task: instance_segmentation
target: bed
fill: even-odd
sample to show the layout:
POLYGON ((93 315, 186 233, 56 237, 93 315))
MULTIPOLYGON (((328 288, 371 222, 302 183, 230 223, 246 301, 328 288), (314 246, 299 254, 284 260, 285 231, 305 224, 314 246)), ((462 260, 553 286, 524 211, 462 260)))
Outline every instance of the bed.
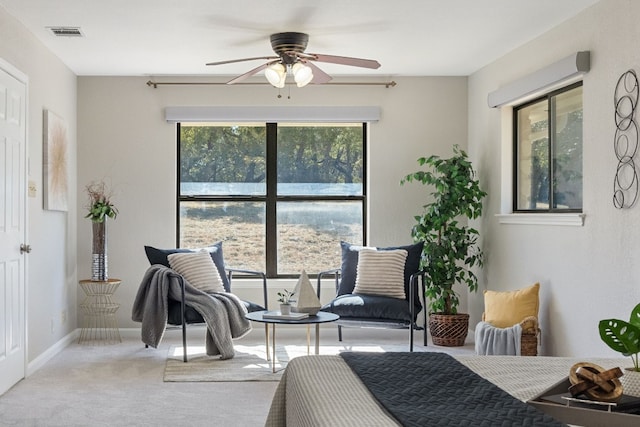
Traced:
MULTIPOLYGON (((578 362, 587 360, 606 368, 624 366, 625 359, 587 359, 552 357, 484 356, 449 356, 443 353, 418 353, 377 353, 390 355, 382 365, 368 369, 381 378, 397 375, 415 379, 415 384, 424 386, 417 393, 422 401, 417 405, 407 397, 408 402, 428 415, 432 415, 436 407, 441 411, 437 416, 437 421, 399 422, 380 402, 342 355, 302 356, 290 361, 276 390, 266 422, 266 427, 341 426, 371 426, 380 427, 404 425, 492 425, 491 420, 484 424, 478 417, 472 424, 465 424, 463 415, 468 416, 467 410, 460 410, 458 395, 443 403, 439 382, 436 391, 429 384, 436 380, 434 375, 423 372, 413 375, 416 371, 414 362, 424 366, 433 364, 433 354, 445 356, 453 361, 443 371, 440 367, 438 372, 451 372, 451 377, 479 377, 488 387, 493 388, 521 406, 532 407, 521 404, 534 397, 567 376, 572 365, 578 362), (413 355, 408 365, 403 355, 413 355), (430 405, 429 401, 436 398, 441 400, 430 405)), ((559 425, 545 419, 527 425, 559 425)), ((358 359, 368 359, 375 357, 375 353, 360 353, 358 359)), ((464 381, 465 386, 458 385, 460 394, 469 389, 464 381)), ((412 391, 399 393, 404 397, 412 391)), ((518 425, 506 422, 501 425, 518 425)), ((407 389, 413 387, 407 383, 407 389)))

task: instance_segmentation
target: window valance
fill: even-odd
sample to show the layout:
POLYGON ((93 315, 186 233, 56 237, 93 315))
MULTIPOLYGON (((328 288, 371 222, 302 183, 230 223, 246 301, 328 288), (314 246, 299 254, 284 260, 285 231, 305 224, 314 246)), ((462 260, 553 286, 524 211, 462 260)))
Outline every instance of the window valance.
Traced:
POLYGON ((368 106, 236 106, 171 106, 165 108, 165 117, 168 122, 293 122, 355 123, 379 121, 381 114, 381 107, 368 106))
POLYGON ((511 104, 518 102, 523 102, 527 99, 531 99, 544 92, 549 91, 556 87, 569 84, 571 80, 579 78, 590 70, 590 51, 580 51, 533 73, 512 82, 488 94, 488 105, 493 108, 511 104))

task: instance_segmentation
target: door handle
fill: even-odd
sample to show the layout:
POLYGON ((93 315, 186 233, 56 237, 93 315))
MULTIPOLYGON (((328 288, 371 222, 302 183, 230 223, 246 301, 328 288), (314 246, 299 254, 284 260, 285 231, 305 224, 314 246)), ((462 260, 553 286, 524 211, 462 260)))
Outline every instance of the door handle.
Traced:
POLYGON ((24 243, 20 245, 20 253, 22 254, 26 253, 30 253, 32 249, 30 245, 24 243))

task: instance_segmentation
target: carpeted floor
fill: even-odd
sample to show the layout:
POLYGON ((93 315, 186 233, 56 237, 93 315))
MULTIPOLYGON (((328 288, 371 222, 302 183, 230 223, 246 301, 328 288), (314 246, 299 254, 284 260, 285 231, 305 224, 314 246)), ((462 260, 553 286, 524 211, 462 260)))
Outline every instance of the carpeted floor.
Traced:
MULTIPOLYGON (((39 370, 0 397, 0 426, 161 426, 263 426, 277 382, 273 381, 227 382, 163 382, 168 353, 171 346, 180 346, 179 331, 169 331, 158 349, 145 349, 139 338, 124 338, 122 344, 108 345, 70 345, 39 370)), ((338 350, 385 351, 385 347, 407 351, 407 330, 371 330, 349 329, 344 331, 344 343, 338 343, 334 326, 326 326, 321 331, 321 355, 338 350)), ((304 333, 294 329, 279 337, 278 346, 306 349, 304 333)), ((260 347, 264 344, 263 328, 255 328, 248 336, 236 342, 238 346, 260 347)), ((454 349, 417 346, 416 350, 445 351, 460 354, 473 354, 473 344, 454 349)), ((204 346, 204 330, 190 327, 188 343, 192 346, 204 346)))
MULTIPOLYGON (((216 356, 207 356, 204 346, 191 345, 187 347, 188 353, 188 363, 184 363, 182 345, 171 346, 168 352, 164 376, 164 382, 220 382, 243 381, 278 381, 290 360, 295 357, 306 355, 308 350, 306 345, 292 344, 294 338, 290 338, 281 344, 276 345, 276 361, 273 366, 266 358, 265 347, 263 343, 250 345, 241 341, 235 344, 236 355, 233 359, 221 360, 216 356)), ((384 343, 361 343, 357 345, 322 345, 319 354, 334 355, 344 351, 375 352, 392 352, 407 351, 406 345, 384 343)), ((449 349, 448 353, 466 352, 467 348, 460 349, 449 349)), ((436 347, 425 348, 418 346, 417 351, 436 350, 436 347)), ((314 346, 309 349, 314 354, 314 346)))
POLYGON ((234 358, 225 360, 206 355, 205 346, 188 346, 188 363, 183 362, 183 351, 182 346, 172 346, 169 350, 164 375, 164 382, 224 382, 247 381, 279 381, 289 357, 283 346, 279 347, 275 365, 275 374, 271 362, 266 359, 265 344, 249 345, 243 345, 236 342, 235 349, 236 353, 234 358))

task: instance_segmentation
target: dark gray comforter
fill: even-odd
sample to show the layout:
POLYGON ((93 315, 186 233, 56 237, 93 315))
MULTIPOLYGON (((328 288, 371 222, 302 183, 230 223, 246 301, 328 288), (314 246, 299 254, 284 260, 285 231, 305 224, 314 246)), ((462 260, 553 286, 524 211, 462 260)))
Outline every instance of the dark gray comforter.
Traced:
POLYGON ((471 370, 446 353, 365 353, 345 352, 340 354, 345 361, 358 376, 383 407, 404 426, 565 426, 558 421, 517 399, 471 370))

